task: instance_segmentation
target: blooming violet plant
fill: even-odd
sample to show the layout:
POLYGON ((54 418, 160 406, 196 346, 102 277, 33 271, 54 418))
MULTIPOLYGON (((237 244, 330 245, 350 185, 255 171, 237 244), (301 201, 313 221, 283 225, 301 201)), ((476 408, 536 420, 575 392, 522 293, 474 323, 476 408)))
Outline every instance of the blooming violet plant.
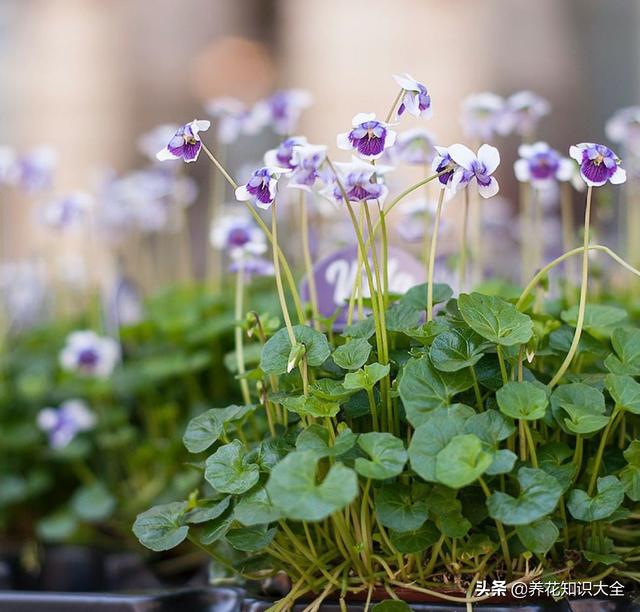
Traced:
MULTIPOLYGON (((261 580, 285 570, 291 585, 270 610, 289 611, 302 597, 312 598, 307 609, 316 611, 327 597, 335 597, 346 610, 352 597, 364 598, 366 610, 380 591, 394 599, 414 593, 470 605, 487 597, 470 595, 477 580, 497 579, 509 582, 600 580, 608 577, 627 582, 640 579, 634 542, 637 531, 640 405, 639 329, 620 323, 627 314, 604 304, 589 312, 586 304, 589 251, 606 253, 638 277, 640 272, 606 247, 588 242, 592 188, 625 180, 619 160, 606 146, 582 143, 570 149, 588 186, 583 246, 569 250, 536 273, 519 296, 496 289, 457 294, 434 278, 438 230, 445 194, 453 206, 462 198, 466 210, 470 191, 488 199, 498 192, 499 150, 485 143, 475 151, 462 144, 435 148, 430 173, 394 196, 387 176, 391 169, 377 163, 392 156, 396 135, 387 122, 427 108, 426 93, 406 75, 384 123, 371 114, 356 114, 351 131, 338 135, 338 147, 355 155, 351 162, 340 162, 298 137, 284 141, 245 185, 238 186, 216 157, 203 148, 272 246, 274 276, 285 327, 268 332, 254 315, 248 327, 262 342, 259 366, 243 358, 243 326, 236 325, 236 359, 244 404, 208 410, 192 419, 182 441, 203 467, 204 483, 185 500, 155 507, 139 515, 132 530, 144 545, 156 551, 168 550, 188 539, 220 565, 249 579, 261 580), (302 304, 288 261, 279 246, 276 210, 282 196, 298 194, 304 212, 308 193, 328 196, 351 221, 358 253, 346 327, 338 329, 333 320, 302 304), (426 266, 427 281, 398 296, 389 290, 388 216, 412 194, 432 182, 439 188, 426 266), (582 255, 583 271, 578 305, 545 300, 543 283, 551 270, 574 255, 582 255), (590 335, 578 363, 573 361, 583 329, 590 335), (355 319, 353 301, 365 302, 358 283, 366 284, 366 305, 355 319), (229 546, 247 557, 236 563, 223 551, 229 546), (271 228, 265 223, 255 207, 271 209, 271 228)), ((518 120, 510 129, 529 134, 546 109, 528 94, 507 100, 485 93, 466 104, 465 127, 473 139, 495 139, 506 108, 518 120)), ((517 178, 536 184, 568 177, 569 162, 541 143, 522 149, 517 178)), ((234 259, 237 280, 236 321, 242 322, 244 258, 234 259)), ((303 252, 309 228, 301 215, 303 252)), ((390 606, 409 609, 396 600, 390 606)))

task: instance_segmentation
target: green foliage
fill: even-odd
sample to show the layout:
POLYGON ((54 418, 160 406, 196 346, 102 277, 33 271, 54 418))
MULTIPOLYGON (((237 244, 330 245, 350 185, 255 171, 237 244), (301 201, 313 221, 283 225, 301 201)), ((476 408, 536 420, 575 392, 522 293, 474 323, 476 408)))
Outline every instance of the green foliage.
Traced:
MULTIPOLYGON (((266 343, 263 348, 260 367, 265 373, 278 375, 287 373, 292 346, 286 329, 283 328, 274 334, 266 343)), ((299 325, 293 327, 294 335, 298 343, 304 346, 306 361, 309 366, 321 366, 331 354, 331 349, 326 336, 310 327, 299 325)))

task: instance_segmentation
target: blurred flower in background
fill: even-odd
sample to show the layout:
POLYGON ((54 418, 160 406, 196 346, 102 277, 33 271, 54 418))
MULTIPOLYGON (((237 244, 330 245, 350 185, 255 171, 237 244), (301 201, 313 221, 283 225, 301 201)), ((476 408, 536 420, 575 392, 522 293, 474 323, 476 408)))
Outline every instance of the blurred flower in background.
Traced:
POLYGON ((110 376, 120 358, 120 348, 118 343, 111 338, 101 336, 90 330, 73 332, 67 337, 65 345, 59 356, 60 365, 64 370, 98 378, 106 378, 110 376))
POLYGON ((61 404, 59 408, 44 408, 38 413, 37 420, 38 427, 47 434, 50 446, 54 449, 60 449, 65 447, 75 438, 78 433, 90 430, 96 425, 96 418, 84 401, 77 399, 69 399, 61 404))

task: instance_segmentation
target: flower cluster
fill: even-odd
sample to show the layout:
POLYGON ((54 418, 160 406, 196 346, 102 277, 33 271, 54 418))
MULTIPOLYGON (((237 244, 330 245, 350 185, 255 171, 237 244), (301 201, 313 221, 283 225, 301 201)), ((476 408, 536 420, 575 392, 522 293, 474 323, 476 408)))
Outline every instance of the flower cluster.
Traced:
POLYGON ((76 192, 49 202, 42 208, 42 220, 45 225, 55 229, 70 229, 79 227, 88 210, 92 203, 92 199, 90 195, 83 192, 76 192))
POLYGON ((60 365, 64 370, 95 378, 108 378, 111 374, 120 359, 120 346, 113 338, 99 336, 94 331, 75 331, 67 337, 65 345, 60 353, 59 358, 60 365))

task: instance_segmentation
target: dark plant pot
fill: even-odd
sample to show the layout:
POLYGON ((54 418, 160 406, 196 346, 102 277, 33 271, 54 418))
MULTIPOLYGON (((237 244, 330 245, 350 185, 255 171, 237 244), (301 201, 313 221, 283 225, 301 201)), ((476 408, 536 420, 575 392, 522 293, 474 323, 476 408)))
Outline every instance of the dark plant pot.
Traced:
POLYGON ((0 612, 240 612, 242 608, 242 592, 231 588, 217 588, 215 589, 184 589, 180 590, 138 594, 73 593, 33 592, 5 591, 0 593, 0 612))

